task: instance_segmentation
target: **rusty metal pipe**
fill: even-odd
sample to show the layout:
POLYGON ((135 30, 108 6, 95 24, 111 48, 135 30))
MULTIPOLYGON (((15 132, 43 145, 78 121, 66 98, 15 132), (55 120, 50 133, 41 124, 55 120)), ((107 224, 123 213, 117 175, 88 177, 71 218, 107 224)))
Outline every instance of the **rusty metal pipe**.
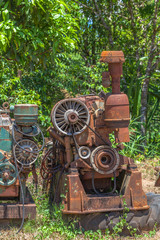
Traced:
POLYGON ((65 136, 65 142, 64 140, 65 144, 66 157, 67 165, 66 163, 65 168, 68 168, 71 162, 71 152, 70 137, 69 136, 65 136))
POLYGON ((53 129, 55 128, 50 127, 46 130, 49 132, 50 136, 51 136, 57 140, 64 146, 65 146, 65 142, 61 136, 53 129))
POLYGON ((109 63, 109 72, 111 76, 112 80, 112 93, 115 94, 119 94, 121 93, 120 88, 120 78, 123 72, 122 69, 122 64, 121 62, 119 63, 109 63))
POLYGON ((120 78, 123 72, 122 67, 123 62, 125 61, 123 52, 121 51, 103 51, 101 55, 100 63, 101 62, 107 62, 109 66, 109 73, 112 79, 112 93, 115 94, 120 94, 120 78))

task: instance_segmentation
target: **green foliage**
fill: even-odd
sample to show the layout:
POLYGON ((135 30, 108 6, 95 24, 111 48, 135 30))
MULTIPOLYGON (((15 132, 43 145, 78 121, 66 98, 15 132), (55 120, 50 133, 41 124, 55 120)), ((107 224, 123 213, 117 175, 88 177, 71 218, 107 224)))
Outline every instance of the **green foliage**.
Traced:
MULTIPOLYGON (((104 236, 103 235, 101 231, 99 230, 95 231, 97 232, 93 231, 89 230, 91 231, 88 231, 84 232, 84 234, 85 238, 93 240, 100 240, 104 239, 104 236)), ((105 238, 105 239, 109 239, 107 238, 105 238)))
MULTIPOLYGON (((153 128, 152 132, 151 130, 149 131, 148 132, 147 136, 142 136, 141 131, 140 132, 141 126, 140 117, 133 119, 131 119, 130 124, 129 130, 130 134, 130 142, 128 143, 123 143, 125 147, 122 151, 121 149, 121 154, 125 155, 134 159, 141 161, 145 160, 145 158, 153 158, 160 155, 160 135, 158 129, 154 128, 153 128), (148 136, 149 141, 147 145, 145 147, 144 142, 147 138, 148 136)), ((151 129, 152 129, 153 126, 151 126, 151 129)))
POLYGON ((113 238, 120 236, 118 235, 122 233, 125 228, 126 228, 131 236, 134 236, 136 234, 137 230, 136 228, 131 227, 127 221, 127 214, 129 211, 129 207, 128 209, 127 204, 124 198, 123 200, 122 198, 123 202, 123 208, 124 208, 122 216, 119 217, 119 221, 113 228, 113 232, 112 234, 113 238))
POLYGON ((19 68, 24 68, 28 70, 29 67, 31 71, 40 65, 44 66, 44 67, 49 65, 51 60, 52 65, 57 53, 65 50, 74 48, 77 40, 77 36, 76 32, 78 28, 76 21, 77 20, 71 16, 70 9, 66 3, 61 0, 36 0, 32 1, 14 0, 10 0, 6 1, 1 1, 0 4, 1 9, 0 14, 0 45, 1 51, 3 55, 6 59, 15 61, 15 65, 19 68))
POLYGON ((159 132, 159 79, 160 73, 158 70, 159 62, 158 47, 159 37, 157 29, 159 25, 159 11, 154 19, 153 17, 155 9, 155 1, 112 1, 84 1, 40 0, 25 1, 23 0, 1 0, 0 5, 1 9, 0 14, 0 52, 1 56, 0 63, 0 105, 4 101, 8 101, 12 104, 19 103, 38 103, 40 112, 39 120, 44 128, 48 127, 50 123, 50 112, 54 104, 59 100, 65 97, 74 96, 82 94, 98 93, 102 90, 109 93, 110 89, 103 89, 101 82, 101 72, 108 69, 105 65, 99 63, 100 54, 102 50, 123 50, 125 56, 124 71, 124 75, 121 81, 121 90, 128 94, 130 105, 132 120, 140 116, 142 93, 142 86, 146 78, 146 73, 150 56, 150 46, 153 40, 153 35, 155 32, 155 47, 152 55, 150 79, 147 110, 147 123, 145 127, 147 131, 147 135, 142 137, 140 131, 141 123, 140 123, 131 139, 131 144, 127 147, 130 151, 131 156, 139 154, 139 151, 145 140, 145 152, 148 156, 159 155, 159 145, 160 139, 159 132), (18 71, 21 71, 21 78, 17 79, 18 71))
POLYGON ((31 220, 27 221, 24 227, 25 231, 28 232, 37 232, 37 234, 34 239, 42 240, 40 239, 45 239, 52 236, 55 238, 60 236, 64 239, 73 239, 79 234, 81 234, 81 231, 77 229, 76 230, 74 224, 75 226, 76 221, 73 221, 68 224, 63 221, 62 216, 62 209, 57 206, 53 206, 52 213, 53 213, 51 216, 50 211, 50 206, 48 202, 48 198, 45 194, 41 194, 41 190, 38 195, 35 199, 35 204, 36 202, 37 208, 38 216, 36 220, 31 220))

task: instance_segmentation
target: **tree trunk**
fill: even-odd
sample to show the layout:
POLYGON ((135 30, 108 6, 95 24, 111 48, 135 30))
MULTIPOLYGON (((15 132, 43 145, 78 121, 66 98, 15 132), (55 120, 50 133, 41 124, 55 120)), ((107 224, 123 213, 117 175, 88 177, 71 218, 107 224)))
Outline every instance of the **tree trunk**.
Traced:
MULTIPOLYGON (((141 105, 141 128, 142 136, 144 136, 146 135, 146 131, 147 111, 147 100, 149 84, 152 71, 152 65, 154 57, 158 54, 157 47, 157 45, 155 41, 156 39, 156 34, 159 28, 158 26, 156 29, 156 24, 158 8, 158 4, 159 0, 155 0, 155 9, 153 19, 153 32, 151 42, 150 49, 148 57, 148 61, 146 71, 145 78, 142 85, 141 105)), ((146 145, 146 142, 145 143, 146 145)))

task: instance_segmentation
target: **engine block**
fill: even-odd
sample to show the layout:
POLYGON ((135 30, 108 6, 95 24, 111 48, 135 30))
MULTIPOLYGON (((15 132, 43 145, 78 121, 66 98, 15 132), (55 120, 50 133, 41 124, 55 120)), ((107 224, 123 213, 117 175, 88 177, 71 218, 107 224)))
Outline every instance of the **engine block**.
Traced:
POLYGON ((106 51, 102 52, 100 61, 108 63, 109 72, 102 72, 102 83, 104 87, 109 87, 111 84, 112 92, 108 93, 101 92, 98 96, 93 94, 66 99, 59 101, 53 108, 51 112, 51 119, 53 127, 48 128, 53 144, 46 153, 42 161, 41 170, 41 175, 47 182, 54 195, 52 199, 56 202, 63 201, 64 208, 62 214, 77 214, 83 215, 91 213, 118 211, 124 211, 123 200, 125 200, 129 209, 135 211, 148 209, 147 198, 142 188, 141 174, 138 170, 133 160, 118 153, 123 147, 123 142, 129 142, 129 132, 128 128, 130 120, 129 105, 128 97, 120 89, 120 78, 122 74, 122 65, 125 60, 124 55, 122 51, 106 51), (111 133, 115 138, 116 148, 112 146, 110 139, 111 133), (65 199, 61 199, 61 193, 65 194, 65 199), (68 191, 65 193, 65 188, 68 191))

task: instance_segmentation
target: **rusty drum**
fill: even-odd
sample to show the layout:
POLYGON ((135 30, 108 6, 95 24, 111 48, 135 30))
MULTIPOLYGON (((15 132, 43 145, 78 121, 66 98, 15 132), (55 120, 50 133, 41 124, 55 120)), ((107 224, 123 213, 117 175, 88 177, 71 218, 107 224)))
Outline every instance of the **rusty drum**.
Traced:
POLYGON ((128 98, 126 94, 120 93, 122 94, 111 94, 106 96, 105 107, 105 117, 106 127, 111 128, 123 128, 128 127, 130 119, 129 110, 129 103, 128 98))

